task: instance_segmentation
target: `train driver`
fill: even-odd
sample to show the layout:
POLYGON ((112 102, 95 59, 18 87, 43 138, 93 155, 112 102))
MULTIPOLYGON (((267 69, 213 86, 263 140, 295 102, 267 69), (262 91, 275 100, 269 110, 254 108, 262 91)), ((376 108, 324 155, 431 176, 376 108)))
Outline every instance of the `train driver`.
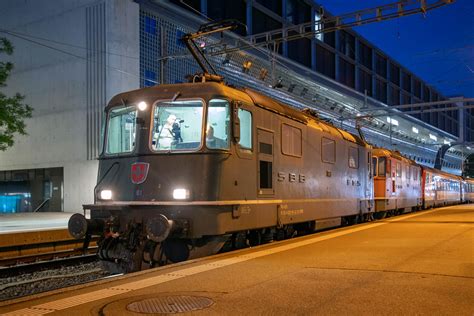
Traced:
POLYGON ((173 144, 174 139, 174 135, 172 131, 173 129, 173 125, 176 121, 176 116, 172 114, 171 113, 168 117, 161 130, 158 137, 158 148, 161 149, 171 149, 171 145, 173 144))
POLYGON ((219 138, 215 137, 214 133, 214 129, 212 126, 208 125, 206 131, 206 144, 208 148, 215 149, 225 149, 228 147, 225 141, 219 138))

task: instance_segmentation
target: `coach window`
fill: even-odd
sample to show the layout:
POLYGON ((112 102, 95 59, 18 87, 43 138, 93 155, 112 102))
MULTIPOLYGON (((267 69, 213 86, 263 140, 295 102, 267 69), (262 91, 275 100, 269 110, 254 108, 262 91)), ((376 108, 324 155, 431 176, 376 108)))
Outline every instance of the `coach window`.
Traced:
POLYGON ((282 146, 282 153, 289 156, 302 157, 302 133, 301 129, 291 126, 287 124, 282 124, 281 128, 282 146))
POLYGON ((324 137, 322 139, 322 161, 328 163, 335 163, 336 159, 335 154, 335 141, 324 137))
POLYGON ((401 165, 398 161, 396 164, 396 176, 400 178, 401 176, 402 171, 401 166, 401 165))
POLYGON ((358 149, 353 147, 349 147, 348 163, 350 168, 358 169, 359 165, 359 160, 358 149))
POLYGON ((409 180, 411 179, 410 168, 410 167, 408 164, 406 167, 406 179, 409 180))
POLYGON ((230 120, 230 109, 229 102, 225 100, 215 99, 209 101, 208 108, 208 113, 206 131, 206 146, 211 149, 229 149, 229 144, 230 136, 229 138, 230 120))
POLYGON ((106 154, 112 154, 129 153, 133 151, 135 145, 136 127, 136 122, 137 112, 136 107, 132 106, 127 107, 120 107, 112 109, 109 114, 107 134, 106 149, 106 154))
POLYGON ((239 109, 238 111, 238 115, 240 122, 240 137, 239 144, 240 148, 250 150, 252 150, 252 116, 251 112, 243 109, 239 109))

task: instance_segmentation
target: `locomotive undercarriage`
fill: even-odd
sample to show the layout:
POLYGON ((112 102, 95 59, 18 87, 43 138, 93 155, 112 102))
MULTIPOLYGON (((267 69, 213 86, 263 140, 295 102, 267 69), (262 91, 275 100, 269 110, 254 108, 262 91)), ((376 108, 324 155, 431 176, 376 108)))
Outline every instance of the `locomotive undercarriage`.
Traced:
POLYGON ((337 226, 347 226, 376 219, 397 215, 395 212, 368 212, 355 215, 343 216, 330 226, 321 226, 321 221, 310 221, 256 229, 242 230, 226 234, 210 236, 191 236, 191 221, 180 219, 169 220, 165 215, 153 212, 154 216, 141 217, 136 215, 146 212, 128 212, 122 211, 99 211, 94 214, 92 219, 87 220, 80 214, 74 214, 69 223, 70 234, 78 238, 93 235, 102 235, 98 243, 98 255, 107 270, 113 273, 127 273, 201 257, 223 252, 250 247, 290 238, 337 226))

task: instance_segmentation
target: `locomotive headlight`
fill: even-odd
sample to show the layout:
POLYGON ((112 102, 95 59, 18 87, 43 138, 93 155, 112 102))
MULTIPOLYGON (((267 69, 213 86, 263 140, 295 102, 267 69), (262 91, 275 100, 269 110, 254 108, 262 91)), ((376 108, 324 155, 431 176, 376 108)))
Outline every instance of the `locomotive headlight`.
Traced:
POLYGON ((100 191, 100 199, 105 200, 111 200, 112 198, 112 191, 110 190, 104 190, 100 191))
POLYGON ((146 110, 147 106, 147 103, 143 101, 142 101, 138 103, 138 108, 141 112, 142 111, 146 110))
POLYGON ((176 188, 178 189, 174 189, 173 194, 173 198, 178 200, 182 200, 187 199, 190 197, 190 193, 189 190, 180 188, 176 188))

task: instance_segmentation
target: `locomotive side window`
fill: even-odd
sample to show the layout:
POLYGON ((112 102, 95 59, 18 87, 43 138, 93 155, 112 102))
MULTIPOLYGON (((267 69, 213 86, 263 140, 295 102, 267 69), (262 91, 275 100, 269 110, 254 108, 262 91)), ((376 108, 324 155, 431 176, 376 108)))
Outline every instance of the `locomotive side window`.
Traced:
POLYGON ((349 147, 349 161, 348 159, 349 167, 351 168, 358 169, 359 165, 359 156, 358 149, 353 147, 349 147))
POLYGON ((110 154, 129 153, 133 151, 135 145, 136 129, 136 121, 137 111, 135 107, 132 107, 122 107, 116 108, 110 111, 108 124, 106 152, 110 154))
POLYGON ((396 175, 397 177, 401 177, 402 169, 401 170, 401 165, 398 161, 396 164, 396 175))
POLYGON ((324 162, 331 163, 335 163, 336 159, 335 154, 335 141, 324 137, 322 139, 322 161, 324 162))
POLYGON ((240 139, 239 144, 242 149, 247 149, 252 150, 252 116, 251 112, 248 111, 243 109, 239 109, 238 111, 238 115, 240 122, 240 139))
POLYGON ((208 111, 206 133, 206 146, 211 149, 229 149, 229 145, 230 113, 230 106, 228 101, 218 99, 214 99, 209 102, 208 111))
POLYGON ((180 151, 187 150, 197 150, 201 147, 203 112, 203 102, 199 100, 182 100, 174 101, 160 102, 155 105, 154 114, 152 145, 152 150, 180 151))
POLYGON ((287 124, 281 124, 282 149, 282 153, 285 155, 298 157, 302 157, 302 133, 301 129, 291 126, 287 124))
POLYGON ((386 175, 386 158, 384 157, 379 157, 378 162, 378 170, 377 172, 378 176, 385 177, 386 175))
POLYGON ((378 158, 374 157, 372 159, 372 169, 374 173, 374 176, 377 176, 377 159, 378 158))

